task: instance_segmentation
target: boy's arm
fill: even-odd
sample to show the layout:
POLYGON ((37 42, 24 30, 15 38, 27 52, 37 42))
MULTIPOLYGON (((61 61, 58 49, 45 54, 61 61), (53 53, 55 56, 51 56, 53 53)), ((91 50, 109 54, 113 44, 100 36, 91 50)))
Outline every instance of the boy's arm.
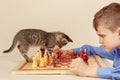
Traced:
POLYGON ((98 68, 98 76, 101 78, 111 78, 115 80, 120 80, 120 66, 119 66, 115 68, 98 68))
POLYGON ((115 79, 120 80, 120 66, 116 68, 99 68, 91 66, 86 65, 81 58, 77 58, 75 59, 70 63, 69 68, 71 71, 77 75, 85 77, 96 77, 110 79, 114 79, 117 78, 115 79))
POLYGON ((113 68, 98 68, 97 73, 99 78, 112 78, 112 76, 113 72, 112 74, 113 68))
POLYGON ((72 49, 74 53, 78 52, 79 53, 81 48, 81 50, 84 50, 86 49, 86 53, 89 55, 98 55, 103 58, 106 58, 112 60, 114 59, 114 51, 108 52, 106 52, 103 46, 95 47, 88 45, 85 45, 81 46, 82 47, 72 49))

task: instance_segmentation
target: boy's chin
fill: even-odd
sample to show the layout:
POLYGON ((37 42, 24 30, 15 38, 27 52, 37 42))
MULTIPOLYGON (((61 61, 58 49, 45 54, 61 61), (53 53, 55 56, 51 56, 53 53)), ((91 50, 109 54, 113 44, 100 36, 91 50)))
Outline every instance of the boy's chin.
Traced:
POLYGON ((106 48, 104 49, 108 52, 109 52, 114 49, 106 48))

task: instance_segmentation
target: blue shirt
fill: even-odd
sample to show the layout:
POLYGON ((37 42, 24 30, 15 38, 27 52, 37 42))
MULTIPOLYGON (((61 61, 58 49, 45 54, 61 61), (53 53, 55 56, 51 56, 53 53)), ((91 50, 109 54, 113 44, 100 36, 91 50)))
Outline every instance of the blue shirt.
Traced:
POLYGON ((74 53, 79 52, 80 52, 80 49, 84 50, 85 48, 86 50, 87 55, 97 55, 103 58, 106 58, 113 61, 113 68, 98 68, 98 77, 103 78, 108 78, 114 80, 120 80, 120 49, 116 48, 109 52, 106 52, 103 46, 98 47, 94 47, 89 45, 85 45, 79 48, 75 48, 73 49, 74 53))

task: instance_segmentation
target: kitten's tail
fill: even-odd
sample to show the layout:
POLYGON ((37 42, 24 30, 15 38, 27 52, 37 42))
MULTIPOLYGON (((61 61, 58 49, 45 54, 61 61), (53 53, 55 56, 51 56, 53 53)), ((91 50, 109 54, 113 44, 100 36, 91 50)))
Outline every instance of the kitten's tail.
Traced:
POLYGON ((7 53, 12 51, 15 47, 17 43, 17 39, 16 41, 15 37, 11 46, 8 50, 3 51, 3 53, 7 53))

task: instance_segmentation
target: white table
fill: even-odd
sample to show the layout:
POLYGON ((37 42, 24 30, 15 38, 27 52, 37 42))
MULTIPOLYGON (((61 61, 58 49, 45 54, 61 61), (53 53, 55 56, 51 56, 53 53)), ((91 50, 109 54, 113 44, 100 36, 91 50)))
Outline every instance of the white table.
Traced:
MULTIPOLYGON (((22 59, 20 54, 20 56, 17 56, 9 54, 4 54, 4 56, 2 52, 1 54, 3 55, 0 55, 0 80, 108 80, 110 79, 105 79, 95 78, 91 78, 81 77, 73 75, 16 75, 11 73, 11 70, 23 60, 23 57, 22 59)), ((111 66, 111 63, 105 60, 106 63, 110 66, 111 66)))

